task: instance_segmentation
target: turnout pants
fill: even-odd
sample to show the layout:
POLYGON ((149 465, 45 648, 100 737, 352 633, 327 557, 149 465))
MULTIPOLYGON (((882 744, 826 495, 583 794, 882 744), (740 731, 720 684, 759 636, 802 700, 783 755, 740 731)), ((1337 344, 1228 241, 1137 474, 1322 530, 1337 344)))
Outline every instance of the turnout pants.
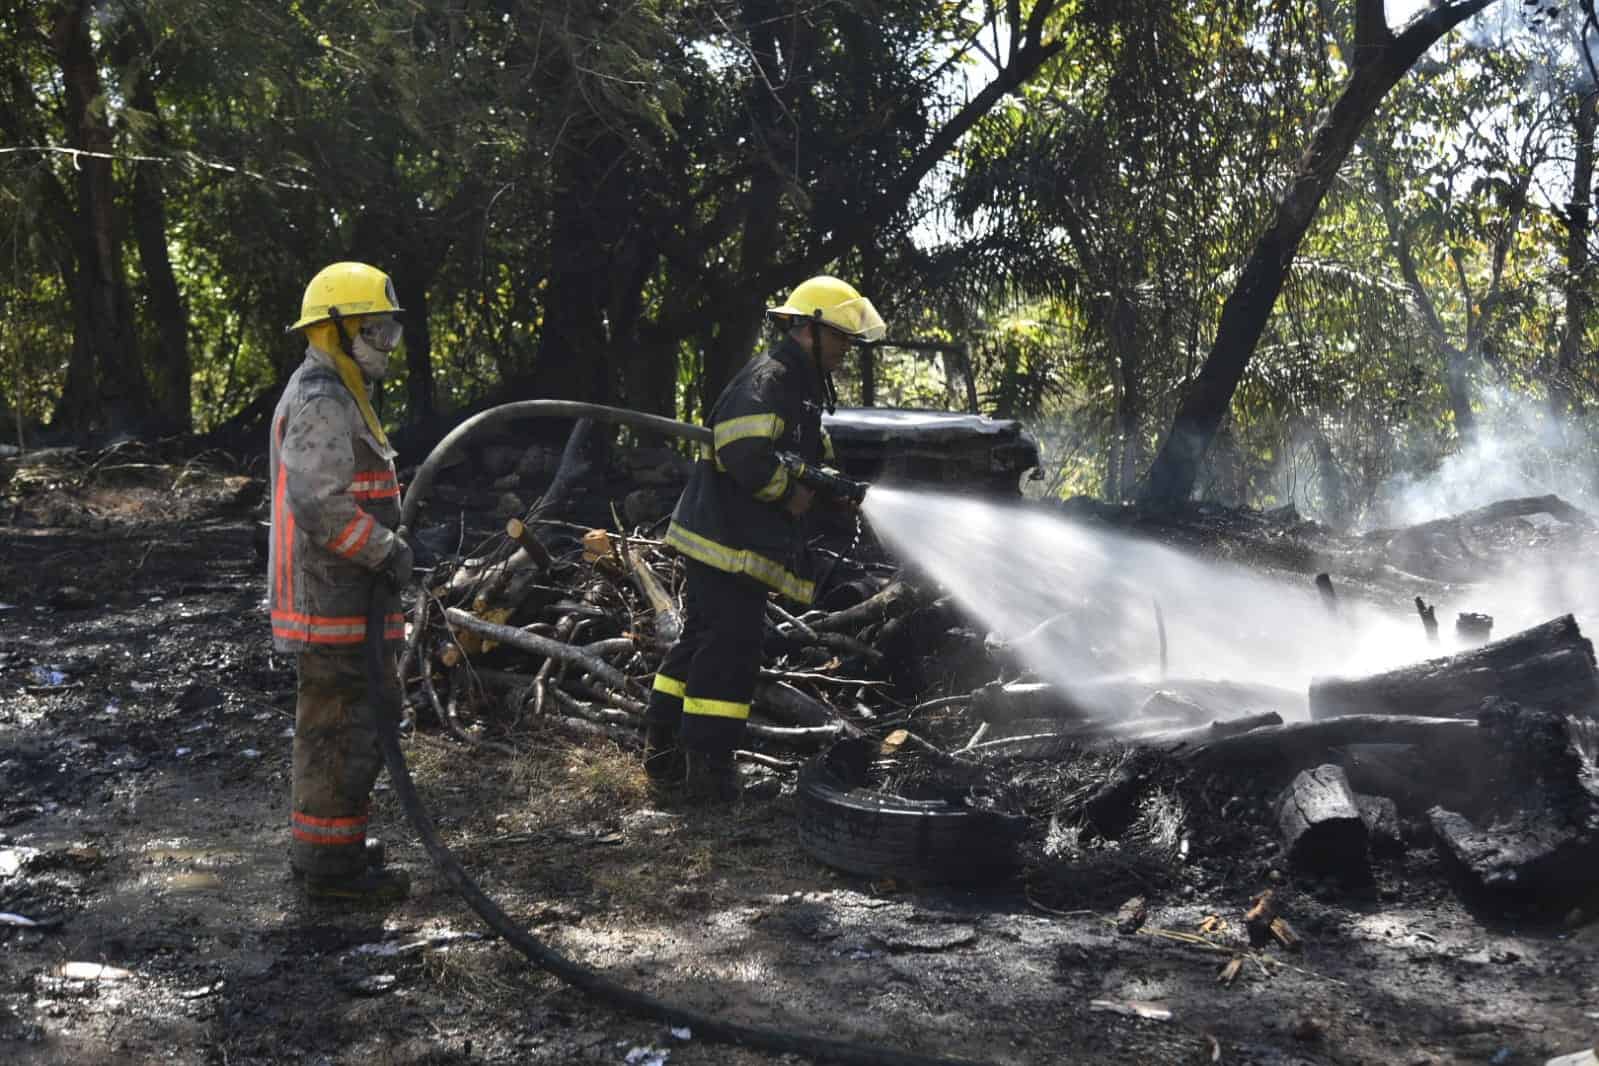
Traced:
POLYGON ((742 740, 762 657, 767 587, 749 577, 719 570, 687 559, 682 634, 663 660, 655 679, 647 716, 652 734, 676 731, 682 748, 693 755, 705 756, 712 763, 731 762, 732 753, 742 740))
POLYGON ((360 651, 308 651, 297 656, 298 684, 293 758, 291 863, 296 870, 317 877, 355 876, 363 873, 371 792, 382 765, 374 706, 367 700, 365 672, 360 651))

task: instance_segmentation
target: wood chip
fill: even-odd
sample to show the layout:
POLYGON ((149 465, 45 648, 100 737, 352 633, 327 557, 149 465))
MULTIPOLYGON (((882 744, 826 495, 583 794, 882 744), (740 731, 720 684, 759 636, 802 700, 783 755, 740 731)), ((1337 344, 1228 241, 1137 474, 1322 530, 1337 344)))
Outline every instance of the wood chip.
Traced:
POLYGON ((1170 1009, 1161 1003, 1149 1001, 1095 999, 1090 1002, 1090 1010, 1098 1012, 1107 1012, 1156 1021, 1170 1021, 1173 1015, 1170 1009))
POLYGON ((130 971, 116 967, 98 963, 84 962, 67 962, 57 967, 55 971, 56 975, 65 978, 76 980, 103 981, 120 981, 132 978, 134 974, 130 971))
POLYGON ((1123 903, 1116 918, 1116 927, 1119 932, 1125 934, 1135 933, 1145 924, 1148 914, 1146 902, 1143 896, 1134 896, 1123 903))
POLYGON ((1241 971, 1244 963, 1243 957, 1235 956, 1225 965, 1217 977, 1217 982, 1229 987, 1231 986, 1241 971))
POLYGON ((1267 888, 1257 896, 1245 914, 1245 923, 1251 945, 1258 947, 1266 943, 1271 937, 1272 922, 1277 918, 1274 891, 1267 888))

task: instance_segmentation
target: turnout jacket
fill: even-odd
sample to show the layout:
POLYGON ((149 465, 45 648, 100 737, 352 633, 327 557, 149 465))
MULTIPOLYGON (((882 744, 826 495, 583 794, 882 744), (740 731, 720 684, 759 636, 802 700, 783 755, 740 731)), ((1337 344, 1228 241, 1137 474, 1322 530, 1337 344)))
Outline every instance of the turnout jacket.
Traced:
POLYGON ((819 376, 809 353, 790 337, 776 349, 749 361, 719 395, 707 424, 714 434, 714 444, 704 445, 675 511, 664 542, 685 555, 724 572, 747 575, 804 605, 814 596, 814 583, 803 575, 804 525, 784 509, 795 488, 788 469, 777 459, 777 452, 792 452, 809 464, 831 457, 831 446, 821 425, 819 376))
MULTIPOLYGON (((286 386, 272 419, 270 445, 271 532, 268 571, 269 607, 275 651, 358 650, 366 634, 366 618, 373 575, 392 549, 400 516, 400 492, 391 449, 379 443, 366 426, 356 402, 339 377, 330 357, 312 346, 286 386)), ((403 640, 404 630, 398 591, 385 589, 385 639, 403 640)))

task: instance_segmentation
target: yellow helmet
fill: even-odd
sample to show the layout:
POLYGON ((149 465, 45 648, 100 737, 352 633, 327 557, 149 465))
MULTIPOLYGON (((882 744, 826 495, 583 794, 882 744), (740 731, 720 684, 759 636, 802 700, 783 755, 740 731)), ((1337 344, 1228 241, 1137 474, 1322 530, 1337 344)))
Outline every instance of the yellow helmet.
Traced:
POLYGON ((342 318, 371 314, 400 312, 394 285, 387 274, 369 265, 355 262, 337 262, 326 267, 313 277, 304 293, 300 318, 285 331, 293 332, 331 319, 335 311, 342 318))
POLYGON ((886 334, 886 326, 871 303, 850 284, 835 277, 820 275, 806 280, 794 289, 784 304, 778 307, 768 308, 768 316, 818 320, 860 341, 873 342, 881 340, 886 334))

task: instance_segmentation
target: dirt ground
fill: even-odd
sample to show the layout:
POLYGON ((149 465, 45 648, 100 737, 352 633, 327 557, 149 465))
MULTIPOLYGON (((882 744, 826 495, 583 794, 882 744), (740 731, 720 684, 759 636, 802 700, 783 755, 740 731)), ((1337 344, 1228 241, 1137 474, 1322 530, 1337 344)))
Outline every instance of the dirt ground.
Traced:
MULTIPOLYGON (((374 816, 392 861, 412 870, 416 890, 407 902, 383 913, 311 906, 300 899, 286 866, 293 663, 268 649, 261 564, 251 545, 261 481, 218 455, 179 464, 69 455, 6 461, 0 476, 0 984, 0 1061, 11 1063, 586 1063, 755 1064, 808 1061, 721 1046, 600 1006, 531 967, 485 928, 432 869, 383 781, 374 816)), ((788 794, 718 814, 652 808, 635 755, 552 737, 521 758, 469 750, 426 730, 406 739, 407 757, 445 837, 492 897, 556 948, 630 986, 747 1022, 988 1063, 1524 1064, 1590 1047, 1599 1028, 1599 927, 1578 914, 1556 928, 1520 928, 1470 913, 1422 849, 1379 867, 1375 889, 1358 897, 1281 877, 1271 845, 1196 857, 1180 887, 1152 895, 1142 931, 1119 934, 1110 909, 1042 909, 1019 884, 980 893, 867 881, 825 869, 796 847, 788 794), (1239 950, 1242 910, 1264 886, 1275 885, 1303 949, 1239 950), (1230 985, 1217 975, 1240 952, 1247 961, 1230 985)))

